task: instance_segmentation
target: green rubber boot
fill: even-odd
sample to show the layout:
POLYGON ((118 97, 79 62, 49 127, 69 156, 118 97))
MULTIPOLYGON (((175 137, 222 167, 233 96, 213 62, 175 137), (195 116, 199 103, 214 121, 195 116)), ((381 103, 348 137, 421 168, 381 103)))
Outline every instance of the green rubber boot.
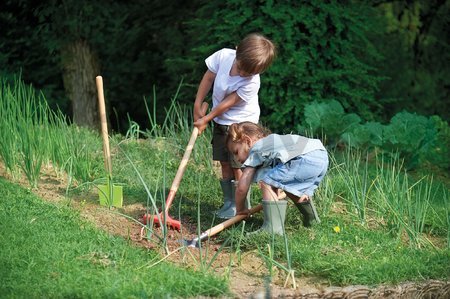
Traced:
POLYGON ((311 227, 312 223, 315 221, 320 224, 320 220, 315 207, 312 199, 307 200, 309 201, 299 203, 295 203, 296 206, 299 210, 303 216, 302 222, 305 227, 311 227))
POLYGON ((215 214, 219 216, 223 214, 226 211, 230 209, 233 204, 235 207, 234 192, 235 188, 234 187, 233 180, 229 179, 230 180, 220 180, 220 184, 223 194, 223 199, 224 203, 223 205, 219 210, 215 211, 215 214))
POLYGON ((263 200, 262 203, 263 206, 264 222, 259 231, 263 230, 273 234, 284 235, 284 225, 286 213, 287 204, 287 200, 271 201, 263 200))
POLYGON ((229 180, 223 181, 222 179, 221 184, 224 195, 224 206, 216 213, 217 217, 224 219, 229 219, 235 216, 236 214, 235 193, 235 187, 234 180, 229 180))

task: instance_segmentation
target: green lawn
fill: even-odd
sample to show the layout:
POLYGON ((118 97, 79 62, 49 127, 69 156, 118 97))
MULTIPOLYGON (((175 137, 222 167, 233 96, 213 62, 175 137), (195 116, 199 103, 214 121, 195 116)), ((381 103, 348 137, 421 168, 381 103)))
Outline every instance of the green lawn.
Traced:
POLYGON ((79 215, 69 208, 57 206, 44 202, 25 189, 0 178, 0 245, 0 293, 2 298, 129 298, 210 296, 217 296, 229 293, 226 281, 201 273, 179 268, 173 265, 163 262, 151 268, 141 267, 157 257, 154 252, 134 247, 122 238, 111 236, 96 229, 90 224, 80 219, 79 215))

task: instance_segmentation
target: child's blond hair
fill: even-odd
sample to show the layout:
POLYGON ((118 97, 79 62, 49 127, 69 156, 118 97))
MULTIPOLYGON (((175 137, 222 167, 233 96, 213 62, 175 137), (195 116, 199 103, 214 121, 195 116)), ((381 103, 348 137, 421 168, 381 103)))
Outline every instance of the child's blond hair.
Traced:
POLYGON ((241 41, 237 47, 236 52, 236 60, 239 61, 239 65, 240 69, 250 74, 259 74, 264 72, 272 63, 276 55, 276 48, 274 44, 267 38, 263 35, 258 33, 253 33, 248 35, 241 41))
POLYGON ((270 134, 270 131, 260 125, 251 122, 245 121, 247 122, 235 123, 230 126, 228 132, 226 143, 228 147, 232 143, 239 143, 243 141, 246 136, 254 140, 258 140, 267 136, 270 134))

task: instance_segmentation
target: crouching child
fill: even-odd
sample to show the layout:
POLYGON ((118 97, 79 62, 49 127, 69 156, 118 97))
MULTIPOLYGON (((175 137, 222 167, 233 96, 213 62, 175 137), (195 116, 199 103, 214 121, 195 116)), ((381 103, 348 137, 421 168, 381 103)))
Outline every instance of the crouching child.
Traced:
POLYGON ((286 196, 291 199, 302 214, 302 222, 305 227, 310 227, 314 221, 320 222, 317 212, 313 203, 313 194, 326 174, 329 162, 327 151, 320 140, 292 134, 285 135, 273 134, 262 126, 249 122, 243 122, 230 125, 226 143, 229 150, 242 165, 242 175, 237 186, 235 195, 236 203, 236 213, 242 215, 248 215, 249 211, 245 205, 245 197, 253 181, 259 183, 262 191, 262 201, 264 217, 264 222, 260 230, 281 235, 284 235, 284 225, 287 203, 286 196))

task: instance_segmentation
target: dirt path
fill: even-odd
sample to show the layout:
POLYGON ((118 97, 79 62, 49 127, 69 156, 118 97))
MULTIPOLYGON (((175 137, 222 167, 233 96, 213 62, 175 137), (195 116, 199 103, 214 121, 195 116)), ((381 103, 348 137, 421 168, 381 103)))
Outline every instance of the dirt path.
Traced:
MULTIPOLYGON (((296 287, 294 290, 292 279, 286 279, 286 273, 276 271, 271 283, 266 281, 267 267, 255 252, 245 252, 240 256, 222 251, 216 256, 217 251, 220 245, 213 242, 203 244, 202 250, 180 246, 180 240, 194 238, 193 228, 184 227, 183 234, 172 230, 168 231, 166 250, 162 250, 155 240, 146 240, 146 234, 142 232, 142 226, 137 221, 145 212, 145 207, 140 204, 128 205, 123 208, 110 210, 97 204, 98 195, 94 192, 80 196, 75 196, 69 199, 64 196, 67 184, 65 178, 56 176, 52 169, 44 169, 38 189, 32 191, 45 200, 57 203, 66 203, 70 201, 71 206, 80 211, 82 217, 111 234, 120 236, 132 240, 135 245, 157 250, 161 249, 161 254, 169 261, 193 268, 198 267, 200 258, 208 263, 215 255, 211 268, 219 275, 229 275, 230 283, 230 288, 236 298, 414 298, 450 298, 450 282, 428 281, 420 284, 408 283, 396 286, 380 286, 372 289, 364 286, 332 287, 321 281, 310 277, 296 277, 295 282, 296 287), (198 256, 203 252, 202 257, 198 256)), ((3 166, 0 162, 0 176, 10 179, 3 166)), ((22 179, 15 181, 28 189, 28 183, 22 179)), ((154 233, 162 235, 161 228, 156 228, 154 233)))

